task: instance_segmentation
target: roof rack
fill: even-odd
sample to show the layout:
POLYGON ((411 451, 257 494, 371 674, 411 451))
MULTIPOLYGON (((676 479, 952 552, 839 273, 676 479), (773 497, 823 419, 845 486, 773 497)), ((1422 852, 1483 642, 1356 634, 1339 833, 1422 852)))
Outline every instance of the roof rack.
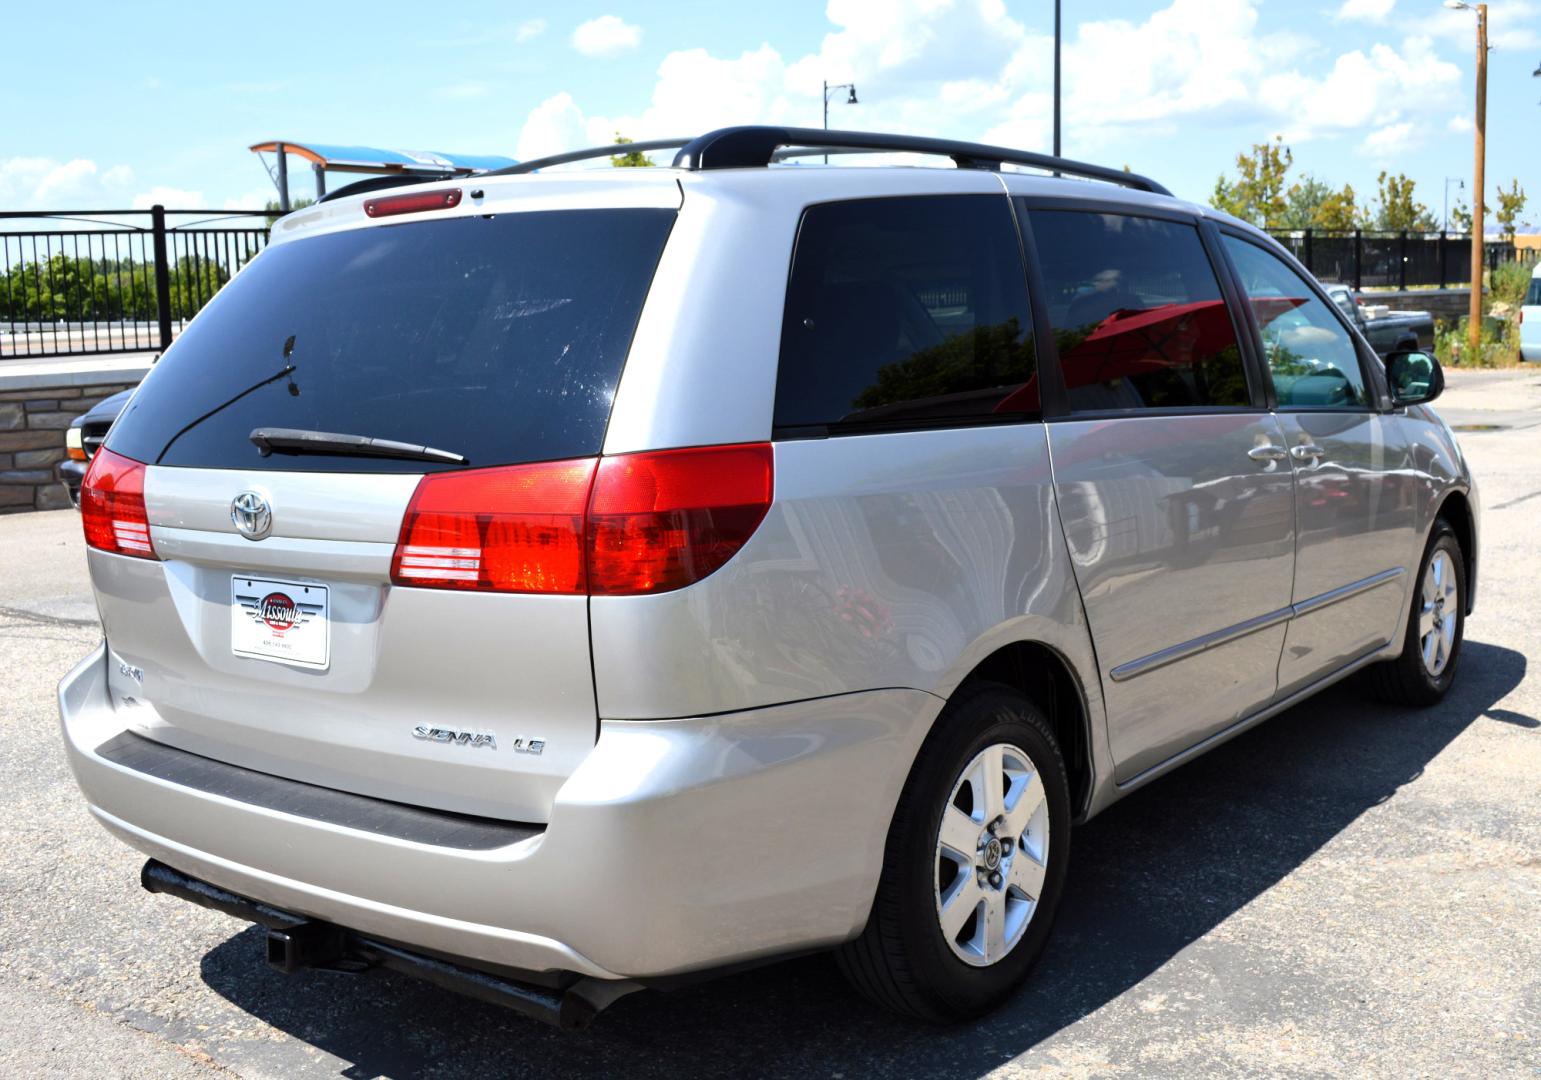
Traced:
POLYGON ((1173 194, 1159 182, 1135 173, 1049 155, 983 144, 918 136, 767 126, 742 126, 719 129, 690 139, 680 138, 613 144, 534 159, 483 174, 487 176, 525 174, 544 168, 625 153, 676 149, 673 166, 694 171, 762 167, 787 158, 837 153, 901 152, 950 157, 958 167, 998 171, 1003 164, 1021 165, 1064 175, 1099 180, 1163 196, 1173 194))
POLYGON ((1061 174, 1096 179, 1168 197, 1172 193, 1160 183, 1138 174, 1049 155, 983 144, 926 137, 863 132, 760 126, 722 128, 695 138, 677 152, 673 166, 694 170, 763 167, 780 157, 801 156, 783 151, 788 146, 818 151, 899 152, 949 156, 958 167, 997 170, 1004 164, 1022 165, 1061 174))
POLYGON ((320 203, 362 194, 377 190, 400 186, 446 180, 455 179, 455 174, 437 172, 402 172, 368 177, 351 183, 323 194, 316 202, 320 203))
POLYGON ((484 174, 488 176, 526 174, 537 170, 594 158, 663 149, 676 149, 689 145, 693 140, 689 138, 675 138, 621 143, 569 152, 521 162, 515 165, 494 170, 484 174))

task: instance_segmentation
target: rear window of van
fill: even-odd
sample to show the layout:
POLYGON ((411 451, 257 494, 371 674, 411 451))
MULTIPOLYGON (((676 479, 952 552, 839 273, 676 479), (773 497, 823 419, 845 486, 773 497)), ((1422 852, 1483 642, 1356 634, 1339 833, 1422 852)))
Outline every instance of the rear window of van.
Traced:
POLYGON ((515 213, 366 227, 285 242, 263 252, 208 304, 157 364, 108 438, 110 449, 142 462, 189 467, 354 472, 419 472, 594 455, 600 451, 617 383, 675 211, 628 208, 515 213), (464 467, 418 461, 330 455, 259 455, 249 436, 259 427, 283 427, 362 435, 451 451, 467 459, 464 467))

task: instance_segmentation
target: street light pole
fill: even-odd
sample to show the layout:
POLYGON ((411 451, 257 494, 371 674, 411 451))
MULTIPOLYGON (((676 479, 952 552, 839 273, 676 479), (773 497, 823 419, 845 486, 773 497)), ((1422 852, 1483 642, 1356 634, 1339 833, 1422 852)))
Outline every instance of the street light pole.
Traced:
MULTIPOLYGON (((823 101, 823 130, 828 131, 828 114, 829 96, 831 91, 848 90, 849 92, 846 104, 859 104, 855 84, 838 84, 834 85, 828 84, 826 79, 823 83, 822 97, 823 101)), ((828 164, 828 154, 824 154, 824 164, 828 164)))
POLYGON ((1444 211, 1442 219, 1442 228, 1445 232, 1449 232, 1449 210, 1448 187, 1449 183, 1453 182, 1458 183, 1458 190, 1464 190, 1464 178, 1445 178, 1444 189, 1444 211))

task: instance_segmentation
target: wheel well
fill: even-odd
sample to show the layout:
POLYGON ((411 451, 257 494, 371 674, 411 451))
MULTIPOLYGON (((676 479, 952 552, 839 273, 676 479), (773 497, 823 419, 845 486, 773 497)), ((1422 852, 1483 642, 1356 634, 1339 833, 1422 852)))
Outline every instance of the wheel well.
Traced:
POLYGON ((1092 775, 1088 727, 1083 693, 1075 673, 1059 653, 1039 642, 1021 641, 1002 647, 986 658, 971 671, 959 688, 981 680, 1001 683, 1021 692, 1036 704, 1048 718, 1064 758, 1071 791, 1072 805, 1078 813, 1085 811, 1091 793, 1092 775))
POLYGON ((1469 502, 1463 493, 1456 491, 1450 493, 1440 505, 1437 516, 1447 521, 1455 533, 1461 548, 1467 582, 1468 610, 1476 591, 1476 551, 1473 520, 1469 502))

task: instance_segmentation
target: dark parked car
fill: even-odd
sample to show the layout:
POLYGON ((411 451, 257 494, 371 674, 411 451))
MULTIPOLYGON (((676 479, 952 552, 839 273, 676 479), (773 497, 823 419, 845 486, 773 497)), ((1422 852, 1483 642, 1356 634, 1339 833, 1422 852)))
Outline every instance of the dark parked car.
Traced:
POLYGON ((74 419, 66 434, 69 457, 58 465, 58 476, 67 488, 73 505, 78 509, 81 486, 89 461, 101 444, 111 426, 132 394, 132 390, 125 390, 101 400, 86 412, 74 419))
POLYGON ((1434 321, 1431 313, 1423 311, 1392 311, 1372 319, 1366 317, 1359 301, 1349 287, 1344 285, 1326 284, 1324 288, 1337 307, 1355 324, 1378 355, 1384 358, 1392 354, 1433 349, 1434 321))

